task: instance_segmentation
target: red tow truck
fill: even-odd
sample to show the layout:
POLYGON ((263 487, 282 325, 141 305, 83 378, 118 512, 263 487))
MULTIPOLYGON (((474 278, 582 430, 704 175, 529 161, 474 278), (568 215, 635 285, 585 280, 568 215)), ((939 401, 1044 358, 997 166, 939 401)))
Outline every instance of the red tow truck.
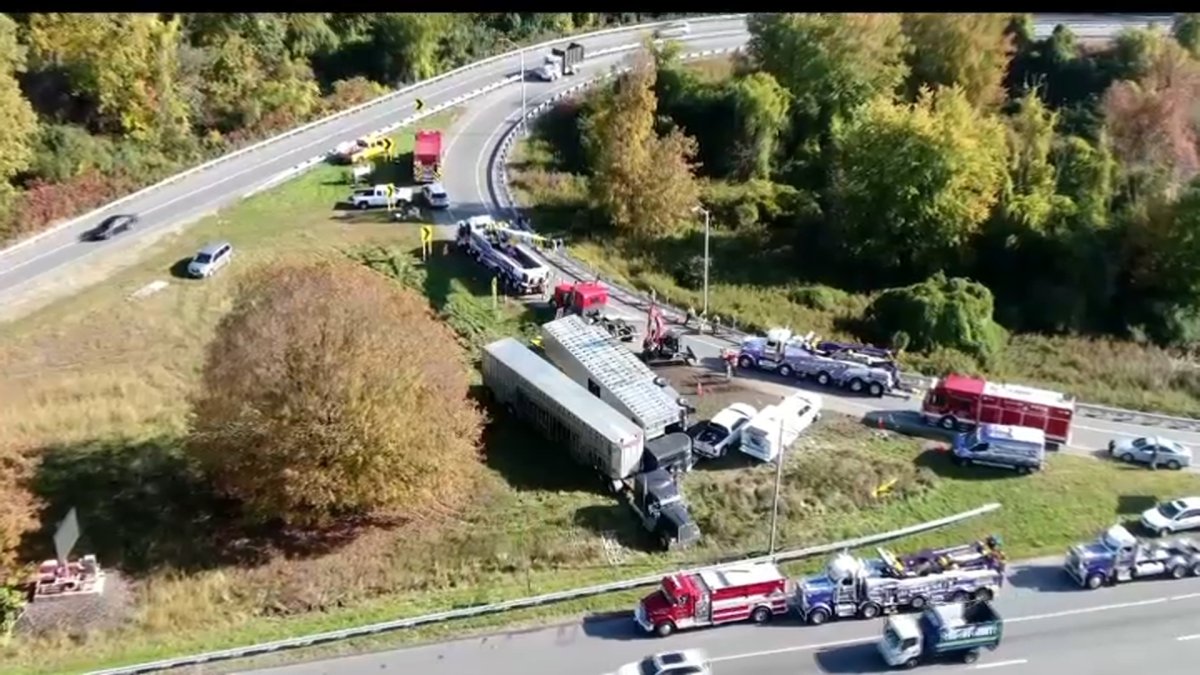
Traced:
POLYGON ((658 590, 642 599, 635 610, 635 622, 647 632, 664 638, 677 630, 751 620, 757 623, 765 623, 775 616, 789 612, 789 581, 773 562, 724 567, 719 569, 671 574, 663 579, 658 590))
POLYGON ((924 421, 951 431, 984 423, 1029 427, 1042 430, 1050 447, 1070 443, 1075 400, 1061 393, 1024 386, 989 382, 984 379, 951 374, 939 380, 935 380, 923 400, 921 411, 924 421))

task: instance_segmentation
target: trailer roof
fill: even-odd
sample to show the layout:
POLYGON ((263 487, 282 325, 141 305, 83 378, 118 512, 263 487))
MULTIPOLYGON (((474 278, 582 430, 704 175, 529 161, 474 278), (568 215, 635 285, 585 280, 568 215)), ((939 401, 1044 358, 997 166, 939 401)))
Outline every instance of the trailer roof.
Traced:
POLYGON ((950 374, 942 380, 941 386, 945 389, 975 396, 986 396, 1019 401, 1043 406, 1070 409, 1074 409, 1074 400, 1062 393, 1020 385, 989 382, 981 378, 950 374))
POLYGON ((543 358, 515 339, 510 337, 488 344, 484 349, 498 360, 524 375, 532 384, 573 412, 597 431, 620 443, 643 442, 643 432, 635 423, 592 395, 543 358))
POLYGON ((570 315, 543 325, 543 330, 564 348, 585 368, 595 381, 629 408, 630 413, 648 425, 678 419, 680 411, 679 395, 672 387, 655 384, 656 374, 632 352, 600 327, 589 324, 579 316, 570 315))
POLYGON ((698 575, 709 589, 714 591, 721 589, 781 580, 785 578, 776 565, 769 563, 756 564, 728 567, 715 570, 707 570, 699 572, 698 575))

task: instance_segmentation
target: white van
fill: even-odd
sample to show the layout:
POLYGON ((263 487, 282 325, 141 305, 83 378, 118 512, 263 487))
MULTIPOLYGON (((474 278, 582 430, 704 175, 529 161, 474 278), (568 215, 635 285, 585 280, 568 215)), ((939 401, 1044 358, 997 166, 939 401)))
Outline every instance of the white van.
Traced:
POLYGON ((1045 457, 1045 435, 1041 429, 999 424, 981 424, 971 431, 956 436, 950 449, 956 463, 965 466, 974 464, 1011 469, 1023 474, 1042 469, 1045 457))
POLYGON ((822 395, 805 391, 801 391, 788 396, 777 404, 765 407, 744 427, 740 448, 742 452, 765 462, 773 462, 779 455, 781 450, 791 446, 802 433, 820 418, 823 402, 822 395))

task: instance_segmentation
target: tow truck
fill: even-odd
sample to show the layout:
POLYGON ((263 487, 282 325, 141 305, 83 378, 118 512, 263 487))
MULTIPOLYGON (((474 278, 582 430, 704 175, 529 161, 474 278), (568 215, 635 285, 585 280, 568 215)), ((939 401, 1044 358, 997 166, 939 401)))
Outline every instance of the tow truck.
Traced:
POLYGON ((458 223, 455 244, 478 262, 496 274, 505 292, 515 296, 531 295, 544 293, 550 274, 549 266, 527 242, 542 238, 534 234, 510 228, 506 224, 497 222, 489 214, 471 217, 458 223))
POLYGON ((646 334, 643 340, 642 358, 648 365, 669 365, 681 363, 691 366, 696 364, 698 360, 690 346, 682 344, 682 337, 679 332, 668 328, 661 311, 657 305, 652 303, 648 309, 646 334))
POLYGON ((1200 544, 1191 538, 1183 537, 1165 540, 1146 540, 1135 537, 1124 526, 1114 525, 1102 533, 1091 543, 1073 546, 1069 549, 1064 562, 1064 569, 1080 586, 1094 591, 1104 585, 1144 578, 1168 576, 1176 580, 1189 575, 1200 576, 1200 544))
POLYGON ((796 337, 788 328, 773 328, 764 336, 746 337, 739 346, 736 357, 739 368, 775 372, 784 378, 799 377, 813 378, 820 386, 839 386, 856 393, 865 393, 879 398, 898 385, 898 371, 894 362, 876 358, 854 352, 836 352, 836 357, 817 350, 815 345, 818 341, 814 333, 796 337))
POLYGON ((929 605, 972 600, 990 600, 1002 586, 1006 562, 998 538, 993 536, 979 542, 950 548, 928 550, 916 555, 899 557, 887 549, 877 547, 878 559, 862 559, 845 552, 832 556, 823 575, 807 578, 799 584, 797 595, 800 616, 810 624, 819 625, 834 617, 854 617, 868 619, 905 609, 921 610, 929 605))

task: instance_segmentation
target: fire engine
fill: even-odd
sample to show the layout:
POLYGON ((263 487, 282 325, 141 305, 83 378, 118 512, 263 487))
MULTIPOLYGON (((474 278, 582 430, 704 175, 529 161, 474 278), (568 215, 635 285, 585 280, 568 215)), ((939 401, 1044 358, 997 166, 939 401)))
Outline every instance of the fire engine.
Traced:
POLYGON ((1070 444, 1072 422, 1075 408, 1074 400, 1060 393, 1024 386, 989 382, 983 379, 951 374, 933 383, 923 400, 921 412, 925 421, 951 431, 984 423, 1029 427, 1042 430, 1050 447, 1070 444))
POLYGON ((663 579, 658 590, 642 599, 635 610, 635 620, 643 630, 661 637, 668 636, 676 630, 750 620, 763 624, 775 616, 788 612, 788 578, 772 563, 759 563, 695 572, 673 574, 663 579))

